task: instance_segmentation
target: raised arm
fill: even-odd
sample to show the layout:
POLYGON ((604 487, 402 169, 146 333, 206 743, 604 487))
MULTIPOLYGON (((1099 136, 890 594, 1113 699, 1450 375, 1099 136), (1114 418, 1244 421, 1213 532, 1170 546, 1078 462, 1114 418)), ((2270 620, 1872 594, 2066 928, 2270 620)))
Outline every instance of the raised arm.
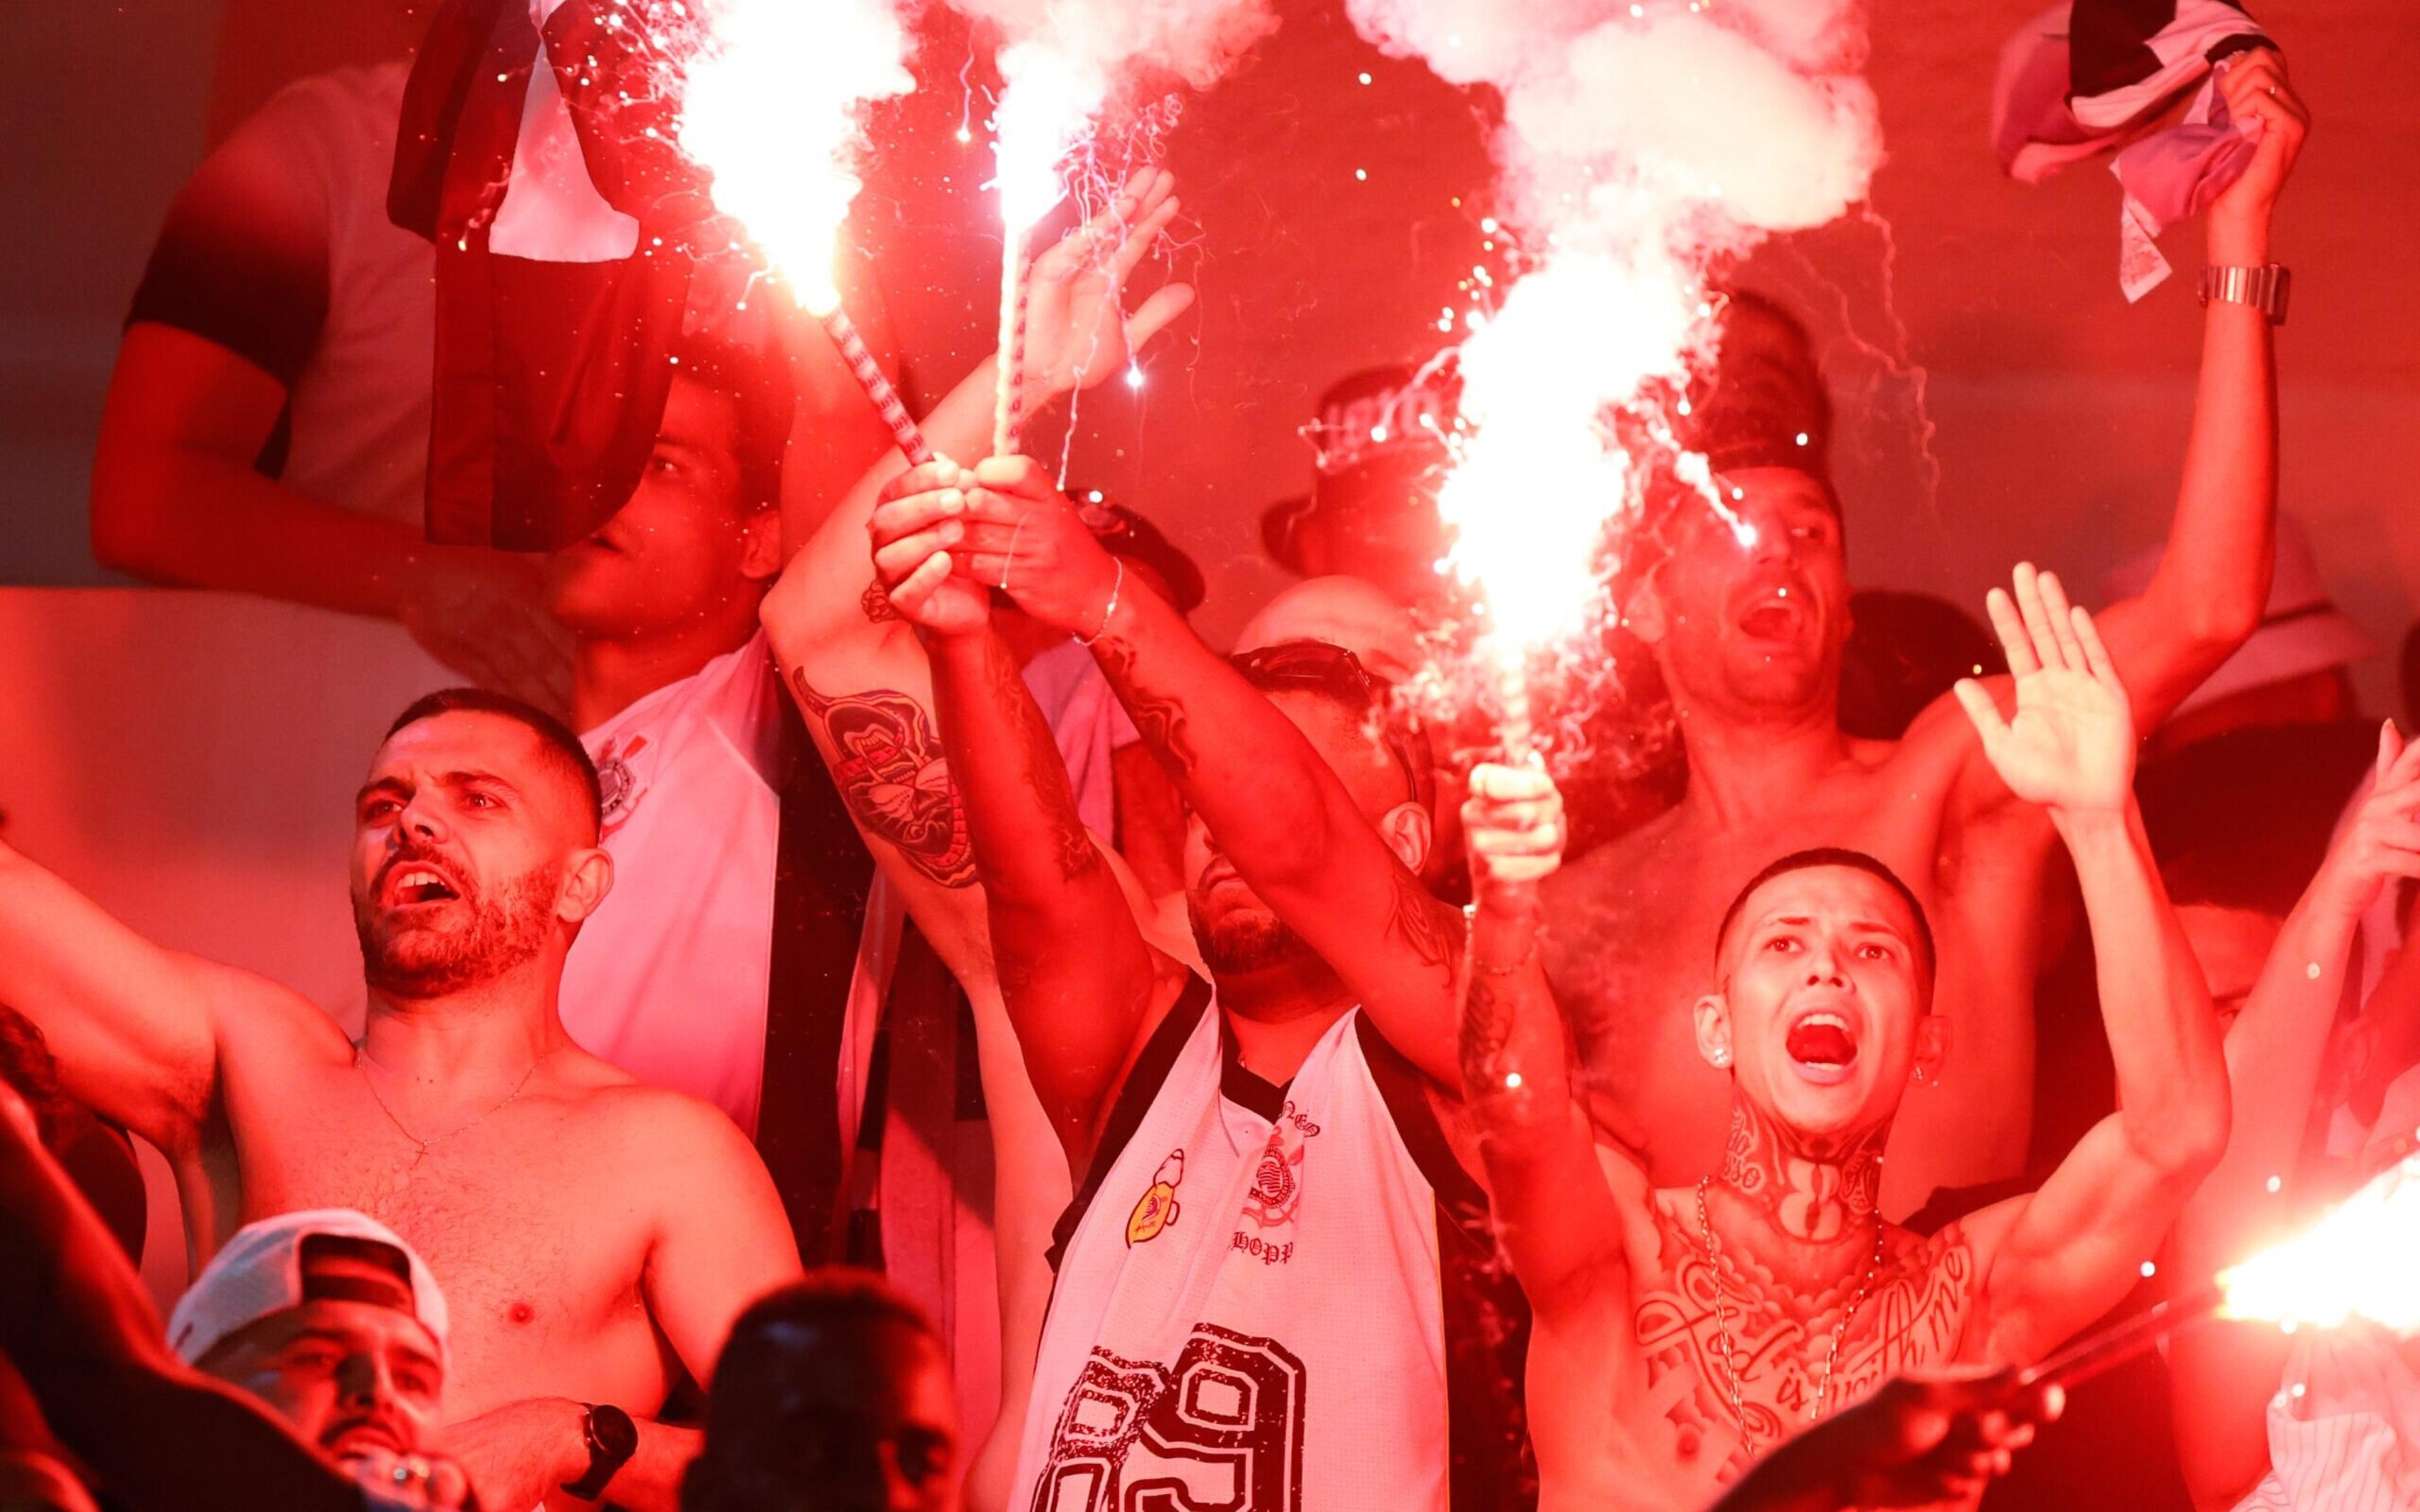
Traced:
MULTIPOLYGON (((36 1137, 32 1112, 13 1089, 0 1082, 0 1352, 25 1377, 53 1429, 132 1512, 246 1512, 268 1505, 314 1512, 370 1512, 360 1487, 249 1397, 193 1371, 168 1350, 147 1294, 101 1223, 36 1137)), ((464 1494, 461 1472, 445 1464, 438 1469, 437 1503, 455 1505, 464 1494)), ((371 1475, 390 1471, 393 1460, 360 1467, 371 1475)))
MULTIPOLYGON (((2226 1156, 2183 1208, 2171 1254, 2179 1274, 2205 1278, 2241 1261, 2311 1210, 2294 1180, 2301 1149, 2346 986, 2356 925, 2390 878, 2420 876, 2420 744, 2406 749, 2391 724, 2381 730, 2376 785, 2288 919, 2225 1042, 2235 1110, 2226 1156)), ((2178 1336, 2169 1357, 2180 1464, 2198 1505, 2232 1505, 2255 1488, 2270 1467, 2264 1412, 2282 1378, 2291 1339, 2272 1325, 2250 1324, 2206 1327, 2178 1336)))
MULTIPOLYGON (((835 506, 807 494, 814 470, 784 468, 784 543, 799 540, 763 607, 763 620, 787 686, 876 861, 942 959, 971 993, 991 975, 981 897, 970 890, 976 872, 965 841, 965 816, 934 728, 928 668, 911 627, 898 619, 868 564, 867 530, 878 501, 917 491, 929 478, 904 478, 905 461, 892 451, 835 506)), ((1190 288, 1175 284, 1155 292, 1130 316, 1122 308, 1124 284, 1177 209, 1169 175, 1140 174, 1117 203, 1036 260, 1030 306, 1029 407, 1037 408, 1105 378, 1191 302, 1190 288)), ((988 443, 994 391, 993 366, 988 361, 958 385, 923 423, 926 438, 944 455, 973 455, 988 443)), ((812 438, 793 437, 794 452, 812 438)))
POLYGON ((280 986, 234 968, 161 948, 133 932, 50 872, 0 842, 0 997, 39 1026, 58 1059, 61 1081, 71 1096, 168 1152, 191 1149, 215 1091, 220 1034, 231 1015, 290 1012, 305 1029, 316 1020, 331 1036, 339 1033, 316 1008, 280 986))
MULTIPOLYGON (((2142 596, 2109 608, 2101 619, 2111 657, 2130 691, 2137 729, 2150 731, 2241 645, 2259 623, 2268 594, 2273 552, 2277 462, 2276 391, 2273 328, 2263 312, 2241 303, 2211 299, 2204 314, 2204 344, 2195 414, 2166 549, 2142 596)), ((2267 49, 2238 55, 2224 65, 2218 84, 2232 119, 2258 123, 2254 162, 2207 211, 2207 255, 2211 266, 2261 266, 2272 260, 2271 231, 2275 204, 2308 131, 2308 112, 2288 83, 2282 55, 2267 49)))
POLYGON ((1572 1050, 1540 961, 1541 882, 1559 867, 1567 833, 1560 796, 1546 773, 1535 767, 1483 764, 1473 769, 1463 817, 1475 895, 1466 968, 1465 1009, 1458 1047, 1464 1098, 1478 1128, 1497 1233, 1543 1327, 1531 1350, 1560 1348, 1576 1334, 1591 1354, 1622 1348, 1634 1336, 1629 1267, 1623 1243, 1623 1200, 1643 1209, 1650 1196, 1643 1173, 1629 1165, 1620 1192, 1609 1186, 1594 1145, 1591 1120, 1577 1100, 1568 1072, 1572 1050))
MULTIPOLYGON (((2248 638, 2261 620, 2271 581, 2274 537, 2277 441, 2273 330, 2263 313, 2249 305, 2212 299, 2203 314, 2203 348, 2195 411, 2175 511, 2162 559, 2143 594, 2111 606, 2097 619, 2113 663, 2125 684, 2136 730, 2150 732, 2248 638)), ((2207 257, 2211 266, 2260 266, 2270 261, 2273 209, 2308 130, 2308 112, 2286 80, 2282 57, 2266 49, 2231 59, 2219 83, 2233 118, 2259 122, 2255 161, 2206 212, 2207 257)), ((1966 756, 1961 795, 1969 809, 2007 804, 2011 796, 1989 760, 1966 756)), ((1944 702, 1926 709, 1910 730, 1910 741, 1971 742, 1970 730, 1944 702)))
POLYGON ((963 563, 979 581, 1001 583, 1019 608, 1041 623, 1084 639, 1150 748, 1247 884, 1351 985, 1392 1045, 1449 1089, 1460 1084, 1454 1037, 1461 1016, 1456 964, 1462 925, 1454 910, 1428 894, 1415 874, 1428 841, 1424 813, 1418 837, 1375 829, 1342 779, 1283 712, 1197 636, 1172 605, 1125 579, 1122 567, 1092 536, 1037 464, 1014 457, 986 459, 975 469, 978 486, 966 494, 963 563))
POLYGON ((970 475, 941 462, 908 480, 938 486, 888 499, 873 517, 876 566, 890 598, 921 637, 930 661, 936 709, 944 749, 961 795, 1002 995, 1030 1078, 1076 1172, 1087 1165, 1099 1122, 1152 999, 1158 974, 1120 885, 1078 815, 1056 741, 1010 649, 993 629, 988 592, 952 569, 970 475))
POLYGON ((2156 1251, 2195 1186, 2218 1160, 2227 1141, 2227 1087, 2213 1009, 2200 970, 2163 890, 2131 792, 2134 741, 2123 687, 2088 615, 2070 606, 2055 577, 2020 578, 2015 600, 1994 589, 1988 608, 2015 675, 2016 716, 2004 720, 1987 692, 1969 680, 1957 688, 1993 765, 2019 798, 2046 807, 2075 864, 2097 957, 2099 989, 2116 1071, 2118 1110, 2090 1131, 2037 1193, 1978 1214, 1969 1232, 1992 1256, 1982 1295, 1989 1360, 2002 1365, 2033 1361, 2120 1300, 2156 1251))
MULTIPOLYGON (((1136 176, 1116 202, 1035 260, 1031 281, 1025 399, 1029 412, 1038 413, 1069 393, 1105 381, 1190 304, 1190 286, 1172 283, 1156 291, 1129 315, 1121 305, 1125 284, 1179 210, 1172 175, 1149 169, 1136 176)), ((768 630, 801 650, 843 647, 872 626, 896 623, 866 564, 864 530, 883 489, 908 464, 895 449, 888 451, 837 504, 818 488, 829 469, 791 464, 822 458, 813 419, 803 406, 783 468, 783 525, 787 563, 765 615, 768 630)), ((997 378, 995 355, 982 362, 919 422, 927 442, 944 458, 979 457, 990 444, 997 378)), ((784 316, 783 339, 801 389, 822 381, 830 363, 829 340, 814 320, 794 311, 784 316)))

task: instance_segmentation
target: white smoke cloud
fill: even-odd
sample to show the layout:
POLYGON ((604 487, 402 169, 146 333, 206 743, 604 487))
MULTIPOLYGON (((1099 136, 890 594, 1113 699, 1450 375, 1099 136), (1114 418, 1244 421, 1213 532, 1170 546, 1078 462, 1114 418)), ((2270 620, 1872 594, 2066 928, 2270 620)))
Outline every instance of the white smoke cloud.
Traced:
POLYGON ((1058 193, 1053 169, 1081 137, 1119 86, 1140 76, 1163 75, 1200 90, 1215 84, 1242 54, 1279 24, 1270 0, 949 0, 961 13, 997 27, 1001 39, 1000 65, 1005 88, 994 123, 1000 139, 1000 179, 1005 216, 1018 228, 1040 217, 1058 193))
POLYGON ((1439 505, 1458 533, 1452 565, 1487 598, 1498 637, 1534 647, 1579 627, 1595 597, 1570 566, 1587 559, 1628 493, 1629 463, 1599 424, 1606 407, 1630 402, 1649 381, 1684 378, 1714 260, 1746 252, 1768 235, 1822 225, 1862 197, 1882 157, 1875 98, 1860 75, 1867 45, 1855 0, 1346 0, 1360 33, 1392 55, 1419 57, 1449 83, 1494 87, 1504 110, 1491 147, 1499 170, 1499 218, 1513 229, 1530 263, 1495 314, 1461 346, 1465 440, 1439 505))

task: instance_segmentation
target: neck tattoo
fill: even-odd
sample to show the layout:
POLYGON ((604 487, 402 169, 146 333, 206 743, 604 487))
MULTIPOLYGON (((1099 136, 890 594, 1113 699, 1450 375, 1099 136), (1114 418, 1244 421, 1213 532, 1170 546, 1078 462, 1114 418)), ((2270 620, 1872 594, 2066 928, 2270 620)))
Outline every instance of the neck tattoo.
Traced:
POLYGON ((1821 1244, 1843 1239, 1860 1226, 1877 1221, 1878 1195, 1887 1122, 1836 1141, 1823 1141, 1797 1134, 1741 1099, 1735 1099, 1720 1180, 1789 1238, 1821 1244))
POLYGON ((383 1072, 387 1068, 367 1054, 365 1041, 355 1045, 356 1057, 355 1065, 381 1112, 400 1134, 416 1148, 402 1176, 408 1181, 435 1146, 475 1128, 516 1102, 540 1067, 555 1053, 551 1050, 537 1056, 504 1099, 461 1125, 425 1139, 408 1127, 385 1099, 369 1069, 375 1065, 383 1072))

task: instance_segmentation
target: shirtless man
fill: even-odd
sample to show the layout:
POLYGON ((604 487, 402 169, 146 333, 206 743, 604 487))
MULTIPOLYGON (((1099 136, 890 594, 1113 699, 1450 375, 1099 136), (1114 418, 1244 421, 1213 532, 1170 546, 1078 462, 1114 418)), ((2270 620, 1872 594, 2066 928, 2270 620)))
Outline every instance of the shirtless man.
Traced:
POLYGON ((612 861, 597 846, 597 777, 574 737, 535 710, 490 694, 435 694, 406 711, 377 753, 358 802, 349 877, 370 1003, 364 1040, 354 1044, 308 999, 246 972, 151 946, 34 863, 0 846, 0 995, 43 1026, 72 1093, 160 1148, 177 1167, 192 1250, 205 1259, 241 1224, 296 1209, 357 1208, 401 1234, 444 1284, 454 1311, 447 1441, 491 1507, 587 1505, 557 1489, 611 1467, 612 1500, 637 1509, 671 1508, 695 1434, 644 1423, 629 1444, 625 1414, 653 1414, 683 1367, 706 1381, 732 1319, 758 1294, 799 1273, 788 1227, 764 1168, 732 1122, 703 1102, 644 1087, 570 1042, 556 1011, 565 955, 612 883, 612 861))
POLYGON ((1466 819, 1481 897, 1470 947, 1468 1003, 1461 1056, 1507 1249, 1535 1309, 1528 1400, 1545 1508, 1635 1504, 1640 1485, 1656 1486, 1663 1504, 1694 1505, 1802 1425, 1869 1394, 1892 1373, 2030 1364, 2121 1300, 2227 1140, 2228 1094, 2215 1016, 2197 966, 2159 884, 2131 794, 2134 738, 2123 686, 2088 617, 2069 608, 2054 577, 2021 574, 2015 604, 1995 591, 1991 612, 2017 679, 2011 720, 1970 680, 1956 690, 1993 769, 2022 801, 2044 805, 2075 864, 2094 941, 2121 1108, 2090 1132, 2037 1193, 1993 1205, 1927 1238, 1885 1222, 1877 1211, 1880 1156, 1907 1087, 1943 1063, 1942 1016, 1932 1011, 1934 948, 1920 903, 1879 860, 1847 850, 1803 852, 1769 864, 1730 906, 1714 938, 1716 987, 1693 1009, 1699 1054, 1730 1083, 1730 1135, 1723 1162, 1688 1184, 1656 1188, 1641 1165, 1597 1147, 1568 1080, 1564 1035, 1537 961, 1540 879, 1557 863, 1561 805, 1543 772, 1481 767, 1466 819))
MULTIPOLYGON (((1827 481, 1796 466, 1798 425, 1714 456, 1720 484, 1754 532, 1750 546, 1701 507, 1684 510, 1627 612, 1632 627, 1652 647, 1676 711, 1690 772, 1678 807, 1579 861, 1547 885, 1548 969, 1579 1035, 1599 1128, 1638 1154, 1659 1185, 1695 1179, 1722 1156, 1727 1102, 1721 1076, 1696 1057, 1688 1006, 1709 988, 1701 945, 1742 884, 1775 854, 1840 845, 1874 856, 1909 882, 1938 931, 1947 1056, 1938 1078, 1910 1094, 1884 1182, 1884 1211, 1904 1217, 1934 1190, 2013 1176, 2026 1152, 2032 1084, 2032 998, 2053 832, 2035 809, 2016 803, 1980 753, 1968 723, 1946 699, 1922 713, 1899 743, 1849 739, 1837 725, 1837 691, 1848 597, 1839 508, 1827 481)), ((2166 553, 2144 595, 2105 611, 2105 637, 2132 696, 2136 728, 2149 730, 2238 646, 2261 617, 2271 560, 2275 470, 2275 411, 2270 320, 2257 308, 2211 301, 2196 411, 2166 553)), ((2254 162, 2209 210, 2208 253, 2212 265, 2267 264, 2272 208, 2304 138, 2306 116, 2273 51, 2240 55, 2220 83, 2235 119, 2260 122, 2254 162)))

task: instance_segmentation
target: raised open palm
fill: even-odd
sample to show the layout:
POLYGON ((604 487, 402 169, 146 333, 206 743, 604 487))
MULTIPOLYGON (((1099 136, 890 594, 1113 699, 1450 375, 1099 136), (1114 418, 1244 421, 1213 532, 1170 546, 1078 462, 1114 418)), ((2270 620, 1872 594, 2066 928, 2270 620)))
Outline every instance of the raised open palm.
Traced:
POLYGON ((1985 754, 2012 793, 2026 801, 2071 812, 2123 808, 2131 787, 2136 744, 2128 697, 2088 613, 2070 604, 2055 576, 2021 563, 2014 573, 2014 594, 1994 588, 1987 597, 1987 609, 2014 676, 2015 714, 2005 718, 1989 692, 1974 679, 1961 680, 1954 690, 1979 734, 1985 754))
POLYGON ((1193 292, 1187 285, 1171 283, 1154 292, 1131 314, 1124 308, 1125 283, 1177 213, 1173 174, 1146 168, 1130 179, 1109 207, 1035 257, 1030 275, 1025 357, 1029 402, 1041 403, 1076 389, 1093 387, 1124 369, 1133 354, 1191 303, 1193 292))

